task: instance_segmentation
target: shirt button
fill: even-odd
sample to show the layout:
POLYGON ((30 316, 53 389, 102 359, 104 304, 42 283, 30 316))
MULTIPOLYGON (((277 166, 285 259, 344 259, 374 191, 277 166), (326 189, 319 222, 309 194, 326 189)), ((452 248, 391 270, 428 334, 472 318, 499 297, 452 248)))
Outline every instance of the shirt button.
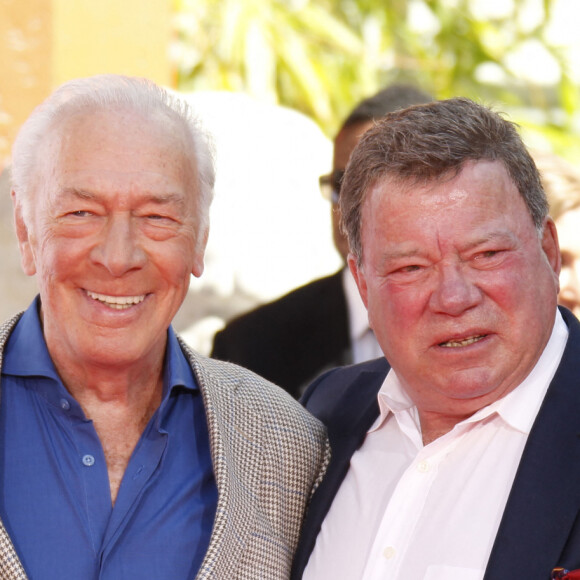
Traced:
POLYGON ((391 559, 396 555, 396 551, 394 547, 390 546, 383 550, 383 555, 385 559, 391 559))
POLYGON ((421 461, 417 466, 417 470, 422 473, 426 473, 430 470, 430 466, 428 462, 426 461, 421 461))
POLYGON ((63 399, 60 400, 60 406, 62 410, 67 411, 70 409, 70 405, 69 401, 63 398, 63 399))
POLYGON ((87 454, 82 457, 82 461, 85 466, 91 466, 95 463, 95 459, 93 455, 87 454))

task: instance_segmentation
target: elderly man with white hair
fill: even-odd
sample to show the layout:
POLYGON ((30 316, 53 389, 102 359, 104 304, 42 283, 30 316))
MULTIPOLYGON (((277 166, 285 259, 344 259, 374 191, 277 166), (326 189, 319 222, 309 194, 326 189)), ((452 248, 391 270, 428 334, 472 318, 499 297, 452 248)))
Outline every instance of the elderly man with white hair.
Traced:
POLYGON ((0 404, 0 520, 0 574, 2 578, 114 579, 147 578, 287 578, 306 505, 326 466, 328 450, 324 428, 280 389, 240 367, 207 359, 190 350, 169 326, 186 294, 191 274, 201 276, 214 174, 210 146, 187 105, 146 80, 107 75, 68 82, 36 109, 22 128, 13 147, 12 178, 16 229, 25 273, 38 276, 39 295, 26 312, 0 326, 1 397, 0 404))

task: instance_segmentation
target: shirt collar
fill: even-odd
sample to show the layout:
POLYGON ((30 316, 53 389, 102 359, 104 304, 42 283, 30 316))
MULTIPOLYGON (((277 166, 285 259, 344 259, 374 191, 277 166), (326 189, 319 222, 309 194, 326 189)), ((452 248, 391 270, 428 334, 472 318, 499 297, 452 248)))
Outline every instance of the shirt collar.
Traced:
POLYGON ((355 281, 348 267, 345 267, 342 273, 342 284, 346 300, 348 313, 350 339, 351 343, 362 337, 368 330, 369 328, 367 311, 361 298, 355 281))
POLYGON ((44 338, 39 314, 40 306, 40 299, 38 295, 19 320, 9 338, 5 347, 2 374, 7 374, 24 377, 41 376, 56 380, 60 380, 50 356, 44 338))
POLYGON ((478 412, 466 421, 478 421, 495 411, 512 427, 526 434, 530 431, 545 395, 560 363, 568 337, 568 328, 562 317, 560 312, 556 309, 556 315, 550 338, 539 359, 533 369, 517 388, 513 390, 504 397, 478 412))
MULTIPOLYGON (((60 378, 52 361, 44 338, 39 314, 40 300, 38 295, 18 322, 8 340, 5 351, 2 373, 21 377, 41 376, 53 379, 61 383, 60 378)), ((199 390, 194 374, 182 350, 174 330, 170 327, 168 331, 168 337, 165 356, 164 374, 163 401, 167 399, 174 388, 181 387, 191 390, 199 390)))
POLYGON ((198 386, 191 367, 182 349, 175 332, 172 327, 169 327, 165 359, 164 380, 164 399, 171 390, 176 387, 183 387, 190 390, 198 390, 198 386))
MULTIPOLYGON (((480 421, 494 413, 498 414, 507 424, 525 434, 529 433, 546 392, 557 369, 564 351, 568 336, 568 329, 559 311, 556 310, 555 321, 550 338, 539 359, 533 369, 520 385, 503 397, 478 411, 472 416, 458 424, 459 425, 480 421)), ((418 414, 414 404, 392 368, 388 373, 378 394, 378 399, 380 414, 368 432, 376 431, 384 422, 390 413, 395 414, 406 411, 412 414, 418 426, 418 414)))

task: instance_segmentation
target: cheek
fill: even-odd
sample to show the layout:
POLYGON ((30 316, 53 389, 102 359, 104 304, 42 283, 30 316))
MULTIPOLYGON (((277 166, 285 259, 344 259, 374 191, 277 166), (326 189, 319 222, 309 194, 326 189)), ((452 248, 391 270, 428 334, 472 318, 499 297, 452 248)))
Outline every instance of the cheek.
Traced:
POLYGON ((522 306, 528 298, 532 298, 535 291, 544 287, 543 281, 548 280, 553 285, 553 276, 545 261, 531 257, 527 261, 524 255, 505 264, 502 268, 486 271, 477 272, 474 278, 474 282, 480 289, 484 296, 503 307, 516 310, 522 306))
POLYGON ((93 241, 87 238, 81 238, 71 239, 61 235, 55 228, 48 227, 41 231, 34 249, 37 272, 37 280, 39 285, 43 285, 48 293, 53 293, 55 283, 74 284, 85 278, 89 270, 91 262, 91 251, 94 245, 93 241))
POLYGON ((58 239, 49 232, 42 232, 38 239, 33 237, 31 247, 37 269, 39 281, 48 276, 53 277, 60 271, 65 263, 70 260, 69 255, 79 248, 72 244, 60 244, 58 239))
POLYGON ((177 244, 172 247, 165 246, 148 252, 148 261, 150 265, 154 265, 159 274, 159 276, 169 287, 184 288, 185 292, 189 286, 191 272, 194 268, 195 260, 195 246, 192 244, 177 244))
POLYGON ((515 277, 508 275, 502 275, 491 280, 482 282, 479 286, 484 296, 503 309, 513 310, 522 304, 522 292, 521 290, 524 286, 521 279, 519 280, 515 277))
POLYGON ((369 323, 377 334, 384 334, 386 339, 403 334, 406 330, 415 326, 425 310, 428 298, 426 293, 416 288, 405 288, 395 287, 391 285, 385 284, 381 285, 373 285, 372 289, 369 288, 368 301, 369 323))

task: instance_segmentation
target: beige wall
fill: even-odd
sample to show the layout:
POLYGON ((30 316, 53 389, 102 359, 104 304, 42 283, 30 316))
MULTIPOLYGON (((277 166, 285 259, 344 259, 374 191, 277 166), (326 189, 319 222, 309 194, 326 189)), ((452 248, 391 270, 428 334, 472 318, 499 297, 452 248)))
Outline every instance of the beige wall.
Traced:
POLYGON ((34 107, 44 99, 55 87, 72 78, 102 73, 117 73, 145 76, 163 85, 172 86, 173 75, 169 57, 169 47, 171 39, 171 0, 0 0, 0 170, 7 161, 12 141, 20 125, 34 107))

